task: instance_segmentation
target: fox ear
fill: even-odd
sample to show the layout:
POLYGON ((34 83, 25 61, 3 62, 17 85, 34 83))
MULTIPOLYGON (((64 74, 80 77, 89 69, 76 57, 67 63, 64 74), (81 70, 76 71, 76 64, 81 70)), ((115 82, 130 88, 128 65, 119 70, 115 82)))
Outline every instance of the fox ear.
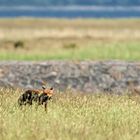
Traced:
POLYGON ((44 85, 43 84, 42 88, 44 91, 46 89, 44 85))
POLYGON ((42 81, 42 85, 46 86, 48 84, 44 81, 42 81))

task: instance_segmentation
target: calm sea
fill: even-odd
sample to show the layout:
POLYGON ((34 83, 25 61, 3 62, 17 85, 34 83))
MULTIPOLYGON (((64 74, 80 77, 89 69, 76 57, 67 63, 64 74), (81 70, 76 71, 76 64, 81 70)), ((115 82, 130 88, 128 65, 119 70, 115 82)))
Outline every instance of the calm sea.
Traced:
POLYGON ((103 6, 97 7, 99 6, 69 6, 63 7, 65 6, 55 7, 46 7, 24 6, 15 6, 11 7, 5 6, 0 6, 0 17, 47 17, 66 18, 127 18, 136 17, 140 17, 140 6, 123 7, 119 6, 115 7, 108 6, 108 7, 103 6))

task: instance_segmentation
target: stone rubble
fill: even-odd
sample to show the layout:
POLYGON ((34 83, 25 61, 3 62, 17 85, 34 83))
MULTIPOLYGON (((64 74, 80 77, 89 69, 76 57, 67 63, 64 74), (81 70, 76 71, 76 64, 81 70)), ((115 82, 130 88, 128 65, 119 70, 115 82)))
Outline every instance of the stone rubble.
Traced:
POLYGON ((42 81, 46 81, 50 87, 51 86, 52 86, 58 90, 63 91, 68 88, 79 91, 86 92, 91 92, 93 93, 98 92, 102 92, 121 93, 129 89, 130 83, 134 86, 139 86, 140 84, 140 62, 136 62, 114 61, 53 61, 35 62, 31 62, 5 61, 1 61, 0 64, 0 86, 3 87, 9 87, 32 88, 38 88, 42 85, 42 81))

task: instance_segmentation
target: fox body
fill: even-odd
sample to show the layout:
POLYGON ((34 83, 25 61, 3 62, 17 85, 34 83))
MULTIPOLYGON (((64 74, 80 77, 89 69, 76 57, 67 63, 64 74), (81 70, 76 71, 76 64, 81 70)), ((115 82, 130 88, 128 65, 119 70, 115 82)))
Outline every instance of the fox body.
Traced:
POLYGON ((37 102, 39 98, 39 94, 44 93, 42 91, 36 90, 29 90, 25 91, 19 98, 18 101, 19 105, 26 105, 27 104, 32 105, 33 100, 34 101, 37 102))
POLYGON ((45 111, 47 107, 47 103, 49 99, 50 100, 52 98, 53 92, 53 88, 47 89, 43 87, 42 88, 44 89, 40 90, 29 90, 25 91, 20 97, 19 96, 18 103, 20 106, 28 104, 30 105, 34 104, 32 103, 35 102, 39 105, 44 105, 45 107, 45 111))

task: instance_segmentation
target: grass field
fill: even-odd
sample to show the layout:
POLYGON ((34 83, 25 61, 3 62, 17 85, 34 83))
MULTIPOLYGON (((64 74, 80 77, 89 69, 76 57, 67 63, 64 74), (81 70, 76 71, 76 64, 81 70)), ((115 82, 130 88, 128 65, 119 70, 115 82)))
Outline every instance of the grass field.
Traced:
POLYGON ((0 60, 39 60, 58 59, 81 60, 88 60, 86 59, 99 60, 117 59, 126 60, 140 60, 140 54, 139 56, 140 48, 140 20, 138 19, 85 19, 87 20, 81 19, 75 19, 71 20, 65 19, 38 19, 19 18, 15 19, 0 19, 0 60))
POLYGON ((21 110, 17 104, 17 100, 21 92, 21 90, 0 89, 0 139, 3 140, 50 140, 140 140, 140 97, 131 97, 131 98, 127 95, 120 96, 114 95, 104 95, 100 94, 96 95, 74 94, 67 90, 65 94, 61 93, 56 93, 52 101, 48 105, 48 112, 46 113, 41 105, 36 111, 35 106, 30 107, 28 106, 21 110))

